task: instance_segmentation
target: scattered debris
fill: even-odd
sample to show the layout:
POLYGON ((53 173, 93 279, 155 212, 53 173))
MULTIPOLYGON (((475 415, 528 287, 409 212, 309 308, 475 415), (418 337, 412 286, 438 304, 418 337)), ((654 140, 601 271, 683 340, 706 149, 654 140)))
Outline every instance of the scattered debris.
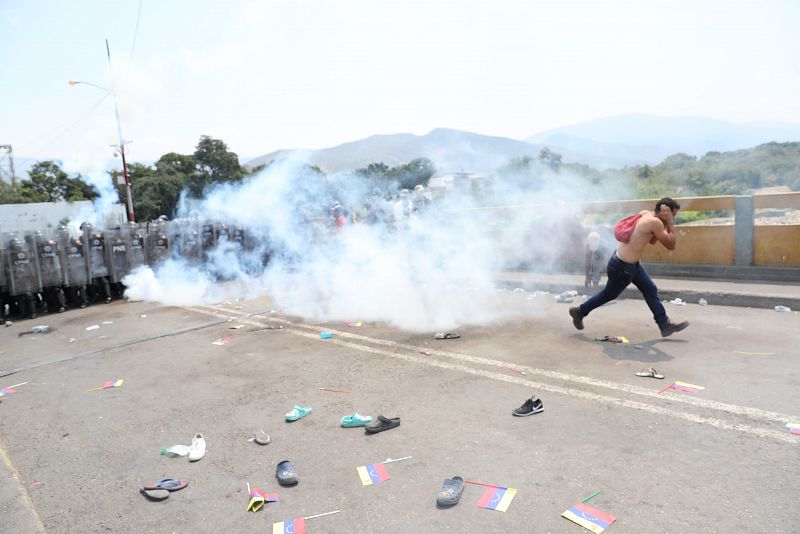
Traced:
POLYGON ((789 312, 793 311, 789 307, 781 305, 777 305, 774 309, 779 312, 789 312))
POLYGON ((270 436, 262 429, 254 433, 254 435, 249 438, 248 441, 252 441, 260 445, 265 445, 270 444, 271 440, 270 436))
POLYGON ((340 426, 344 428, 349 428, 364 427, 368 423, 372 421, 372 417, 359 414, 356 412, 351 413, 353 414, 343 416, 340 421, 340 426))
POLYGON ((604 336, 604 338, 599 339, 595 339, 595 341, 609 342, 613 344, 619 344, 621 343, 626 344, 630 342, 626 337, 622 336, 604 336))
POLYGON ((323 339, 330 339, 334 336, 333 335, 331 332, 323 331, 324 332, 320 332, 320 338, 323 339))
POLYGON ((289 534, 306 534, 305 523, 306 520, 325 516, 333 514, 340 513, 340 510, 293 519, 272 524, 272 533, 289 534))
POLYGON ((44 483, 35 481, 31 483, 31 488, 38 488, 44 485, 44 483))
POLYGON ((51 332, 56 329, 52 329, 47 325, 34 325, 30 331, 27 331, 18 333, 18 338, 26 335, 35 334, 46 334, 51 332))
POLYGON ((249 501, 247 509, 249 511, 256 512, 260 510, 265 503, 280 502, 277 493, 265 493, 259 488, 255 488, 251 489, 248 481, 247 486, 249 501))
POLYGON ((527 298, 530 299, 541 296, 546 295, 550 294, 549 293, 548 291, 542 291, 538 290, 530 293, 527 298))
POLYGON ((464 486, 464 481, 462 477, 458 476, 454 476, 444 480, 441 491, 437 494, 436 501, 437 507, 444 508, 455 506, 459 501, 463 492, 464 486))
POLYGON ((67 341, 70 343, 72 343, 76 341, 76 338, 71 338, 67 341))
POLYGON ((11 327, 13 324, 13 322, 8 320, 6 320, 4 324, 5 327, 11 327))
POLYGON ((400 426, 401 422, 400 417, 392 418, 388 418, 381 415, 378 415, 376 419, 365 426, 365 433, 370 434, 374 434, 400 426))
POLYGON ((347 325, 349 327, 361 327, 363 323, 361 322, 363 321, 360 321, 356 322, 348 322, 347 325))
POLYGON ((324 388, 318 388, 319 390, 337 393, 347 394, 351 392, 350 391, 338 389, 331 388, 327 388, 323 387, 324 388))
POLYGON ((702 386, 695 385, 679 381, 677 381, 672 384, 662 389, 657 392, 659 394, 669 389, 674 389, 691 393, 697 393, 705 388, 702 386))
POLYGON ((565 291, 555 297, 555 303, 573 303, 573 298, 578 295, 577 291, 573 290, 568 290, 570 291, 565 291))
POLYGON ((459 334, 450 332, 444 333, 446 332, 440 332, 435 334, 434 338, 438 340, 457 339, 461 337, 459 334))
POLYGON ((511 365, 505 363, 501 363, 501 366, 513 372, 517 373, 521 375, 527 375, 527 373, 518 369, 515 367, 511 365))
POLYGON ((772 356, 776 354, 775 353, 769 352, 752 352, 740 351, 736 350, 734 351, 736 354, 745 355, 768 356, 772 356))
POLYGON ((513 416, 521 417, 530 416, 539 413, 543 412, 543 403, 539 398, 532 396, 523 403, 520 407, 516 408, 511 412, 513 416))
POLYGON ((477 506, 482 508, 489 509, 501 512, 506 512, 512 501, 516 495, 518 490, 514 488, 499 487, 489 487, 478 501, 477 506))
POLYGON ((800 435, 800 423, 795 423, 789 422, 791 423, 787 423, 786 427, 791 433, 796 435, 800 435))
POLYGON ((433 353, 431 351, 425 350, 418 350, 419 353, 425 355, 429 356, 433 353))
POLYGON ((686 302, 684 301, 680 298, 676 298, 668 302, 677 305, 686 305, 686 302))
POLYGON ((147 318, 147 315, 146 314, 142 314, 138 316, 141 318, 147 318))
POLYGON ((698 304, 702 306, 706 306, 708 303, 706 299, 702 298, 700 298, 698 302, 698 304))
POLYGON ((635 347, 634 348, 638 350, 642 350, 643 349, 642 345, 637 344, 633 346, 635 347))
POLYGON ((160 451, 160 454, 170 457, 179 457, 188 456, 190 451, 190 447, 186 445, 174 445, 160 451))
POLYGON ((86 331, 90 331, 99 329, 100 327, 100 325, 92 325, 88 327, 86 327, 86 331))
POLYGON ((597 534, 601 533, 616 521, 616 517, 610 514, 584 504, 590 499, 599 494, 599 492, 595 492, 594 494, 582 500, 561 514, 565 518, 597 534))
POLYGON ((229 326, 228 329, 237 330, 242 328, 246 325, 231 325, 233 326, 229 326))
POLYGON ((516 288, 512 291, 517 292, 526 293, 526 290, 524 288, 520 287, 516 288))
POLYGON ((212 342, 212 345, 217 345, 219 346, 224 345, 231 341, 234 337, 222 337, 212 342))
POLYGON ((635 373, 635 376, 642 377, 647 377, 659 379, 663 379, 666 377, 663 375, 658 373, 653 367, 635 373))
POLYGON ((276 325, 278 326, 272 325, 266 325, 262 327, 261 326, 260 330, 275 330, 282 329, 285 327, 282 325, 276 325))
POLYGON ((113 321, 103 321, 102 324, 104 325, 108 325, 113 324, 113 321))
POLYGON ((101 386, 96 387, 85 390, 87 391, 98 391, 106 389, 114 388, 119 387, 123 384, 123 379, 119 379, 115 381, 107 381, 101 386))

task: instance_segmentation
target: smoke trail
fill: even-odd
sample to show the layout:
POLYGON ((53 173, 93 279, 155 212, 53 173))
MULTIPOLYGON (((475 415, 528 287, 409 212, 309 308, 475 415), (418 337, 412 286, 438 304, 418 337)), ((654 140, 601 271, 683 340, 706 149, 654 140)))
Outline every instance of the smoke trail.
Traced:
MULTIPOLYGON (((495 273, 532 261, 547 265, 570 254, 582 259, 585 233, 577 219, 580 202, 597 194, 582 178, 563 173, 556 175, 542 168, 538 185, 498 175, 475 191, 468 187, 448 193, 439 203, 392 224, 347 224, 340 228, 330 223, 330 207, 337 202, 363 217, 370 203, 378 201, 371 195, 376 184, 355 174, 323 175, 295 158, 275 162, 241 184, 225 184, 213 189, 201 201, 182 199, 179 215, 229 221, 242 225, 251 238, 252 247, 243 249, 223 240, 201 269, 176 256, 152 271, 145 269, 126 277, 127 298, 185 305, 212 302, 243 294, 251 297, 268 292, 283 311, 321 321, 379 321, 413 331, 443 330, 466 324, 484 324, 511 318, 515 312, 504 306, 494 290, 495 273), (537 203, 537 209, 489 209, 487 205, 515 205, 537 203), (216 280, 239 279, 239 283, 216 284, 216 280), (269 254, 271 259, 265 268, 262 260, 269 254)), ((395 197, 382 206, 386 215, 403 210, 395 197)))

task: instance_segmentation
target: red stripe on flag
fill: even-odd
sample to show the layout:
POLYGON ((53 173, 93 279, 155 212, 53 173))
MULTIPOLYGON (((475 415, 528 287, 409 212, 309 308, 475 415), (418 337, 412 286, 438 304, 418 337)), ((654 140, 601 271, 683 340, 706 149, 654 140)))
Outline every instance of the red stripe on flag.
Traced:
POLYGON ((615 522, 616 518, 612 515, 607 513, 591 507, 583 503, 578 502, 573 506, 576 508, 606 522, 608 524, 615 522))
POLYGON ((294 519, 294 534, 306 534, 305 521, 303 518, 296 518, 298 519, 294 519))
POLYGON ((390 477, 383 463, 376 463, 378 464, 374 464, 375 470, 379 477, 381 481, 384 481, 390 479, 390 477))
POLYGON ((485 508, 492 499, 499 489, 496 487, 489 487, 484 493, 478 502, 476 506, 485 508))

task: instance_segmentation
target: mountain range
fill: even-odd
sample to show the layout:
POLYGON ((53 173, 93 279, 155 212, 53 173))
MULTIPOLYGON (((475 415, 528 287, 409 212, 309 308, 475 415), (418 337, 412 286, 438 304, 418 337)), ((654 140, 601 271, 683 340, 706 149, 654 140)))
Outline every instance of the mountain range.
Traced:
POLYGON ((704 117, 665 117, 637 113, 597 119, 540 132, 523 141, 443 128, 437 128, 422 136, 405 133, 373 136, 328 148, 313 150, 279 150, 250 160, 247 165, 254 166, 294 154, 329 172, 352 170, 378 161, 393 166, 421 157, 431 158, 439 169, 455 170, 462 169, 487 174, 514 157, 537 154, 545 146, 562 155, 563 161, 581 163, 602 169, 641 164, 657 164, 669 155, 680 152, 700 157, 710 151, 726 151, 748 148, 771 141, 781 142, 800 141, 800 124, 764 121, 735 123, 704 117))

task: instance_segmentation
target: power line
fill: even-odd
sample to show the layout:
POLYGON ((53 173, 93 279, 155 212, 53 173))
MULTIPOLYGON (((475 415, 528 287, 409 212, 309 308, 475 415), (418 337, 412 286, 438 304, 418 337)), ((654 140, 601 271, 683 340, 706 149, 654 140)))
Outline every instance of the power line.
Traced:
POLYGON ((36 159, 40 153, 51 146, 58 141, 72 129, 76 125, 83 120, 99 106, 111 93, 107 93, 90 108, 71 123, 61 132, 49 141, 32 156, 33 159, 36 159))
POLYGON ((139 26, 141 12, 143 0, 139 0, 139 4, 137 14, 134 32, 134 37, 133 39, 129 56, 129 60, 126 71, 125 79, 127 80, 129 76, 129 72, 131 67, 135 48, 137 42, 139 26))

